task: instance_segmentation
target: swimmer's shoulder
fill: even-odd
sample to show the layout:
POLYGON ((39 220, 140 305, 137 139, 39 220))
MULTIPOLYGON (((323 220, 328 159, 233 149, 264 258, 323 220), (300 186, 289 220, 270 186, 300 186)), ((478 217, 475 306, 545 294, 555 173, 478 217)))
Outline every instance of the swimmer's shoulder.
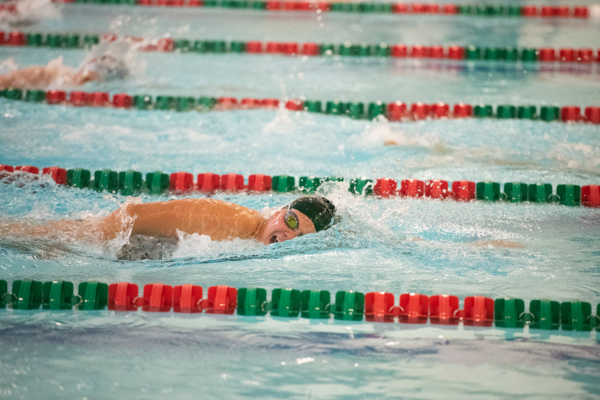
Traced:
POLYGON ((180 200, 170 200, 175 204, 183 208, 187 208, 190 213, 203 214, 218 217, 226 217, 233 218, 241 223, 245 220, 252 224, 256 222, 254 221, 265 219, 259 211, 252 209, 233 203, 216 199, 182 199, 180 200))

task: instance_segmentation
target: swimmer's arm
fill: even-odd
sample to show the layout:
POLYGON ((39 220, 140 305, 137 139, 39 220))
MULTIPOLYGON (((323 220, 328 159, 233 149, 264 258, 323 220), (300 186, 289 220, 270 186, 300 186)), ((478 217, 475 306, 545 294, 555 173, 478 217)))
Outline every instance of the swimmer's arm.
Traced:
POLYGON ((56 79, 59 74, 65 73, 74 77, 78 74, 73 73, 69 67, 56 65, 51 68, 47 66, 34 66, 25 68, 21 70, 13 71, 3 75, 0 75, 0 89, 13 88, 25 89, 38 88, 46 88, 50 83, 56 79))
POLYGON ((247 239, 252 238, 262 220, 257 212, 234 204, 215 200, 201 199, 187 199, 143 204, 131 204, 125 206, 126 210, 118 210, 106 217, 100 225, 105 239, 112 239, 123 230, 123 211, 135 219, 132 228, 132 235, 140 235, 170 238, 178 238, 177 230, 191 234, 207 235, 213 240, 225 240, 233 238, 247 239))
POLYGON ((178 238, 177 231, 208 236, 213 240, 226 240, 235 238, 246 239, 254 239, 265 220, 258 212, 235 204, 222 201, 205 199, 185 199, 143 204, 128 204, 104 218, 90 218, 83 220, 62 220, 40 225, 26 223, 0 224, 0 237, 19 237, 32 238, 51 237, 63 240, 92 241, 101 240, 110 240, 131 227, 133 235, 139 235, 170 238, 178 238))
POLYGON ((0 88, 5 89, 10 87, 14 88, 27 89, 35 87, 47 86, 50 82, 49 78, 49 74, 47 74, 46 67, 40 66, 35 66, 22 69, 23 70, 12 71, 6 74, 0 76, 0 88))

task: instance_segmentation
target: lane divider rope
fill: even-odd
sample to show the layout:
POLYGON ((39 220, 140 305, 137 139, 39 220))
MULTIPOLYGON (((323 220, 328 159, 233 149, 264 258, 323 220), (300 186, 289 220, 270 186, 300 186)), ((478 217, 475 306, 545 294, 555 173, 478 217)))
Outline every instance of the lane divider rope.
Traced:
MULTIPOLYGON (((265 193, 269 192, 284 193, 314 193, 325 182, 339 182, 348 185, 348 191, 357 195, 373 195, 383 198, 405 197, 469 202, 473 201, 521 203, 528 202, 542 204, 554 203, 567 206, 600 207, 600 185, 588 185, 558 184, 554 193, 551 183, 540 183, 506 182, 503 186, 498 182, 476 182, 464 180, 450 182, 437 179, 423 181, 415 179, 404 179, 399 182, 390 178, 369 179, 365 178, 356 178, 348 181, 340 177, 323 177, 306 176, 300 177, 297 186, 295 177, 285 175, 271 176, 260 174, 249 175, 247 182, 241 174, 232 173, 221 175, 208 172, 199 174, 195 183, 193 174, 184 171, 168 174, 158 171, 147 173, 144 182, 142 172, 131 170, 118 172, 107 169, 95 171, 93 176, 90 171, 82 168, 66 169, 58 167, 48 167, 42 169, 42 174, 50 176, 57 184, 78 188, 86 188, 101 192, 119 193, 126 196, 139 195, 143 193, 160 195, 167 192, 181 195, 195 191, 207 193, 219 191, 232 192, 265 193)), ((12 166, 0 164, 0 179, 7 183, 22 175, 39 180, 40 169, 33 166, 12 166)))
POLYGON ((442 294, 429 297, 418 293, 405 293, 400 295, 397 304, 393 293, 381 292, 338 291, 332 303, 329 290, 300 290, 289 288, 274 288, 268 301, 266 289, 254 287, 236 288, 224 285, 210 286, 204 299, 202 286, 189 284, 171 286, 161 283, 145 284, 141 296, 137 284, 122 282, 110 284, 93 281, 79 283, 76 295, 73 282, 59 280, 47 282, 24 279, 12 282, 12 292, 8 292, 8 286, 6 280, 0 280, 0 310, 8 305, 17 310, 96 310, 131 311, 162 312, 222 314, 235 314, 242 316, 265 316, 269 314, 274 317, 291 318, 329 319, 333 315, 334 319, 347 321, 392 322, 411 324, 421 324, 458 325, 505 328, 523 328, 526 324, 532 329, 574 331, 590 331, 599 327, 600 303, 596 308, 596 315, 592 314, 591 303, 575 300, 561 302, 545 299, 530 300, 528 311, 522 298, 502 298, 494 299, 482 296, 467 296, 462 302, 462 309, 457 296, 442 294))
POLYGON ((541 62, 548 66, 551 62, 589 64, 600 61, 600 48, 595 51, 590 48, 564 48, 556 49, 548 47, 540 48, 489 47, 451 45, 446 47, 437 45, 430 46, 380 43, 375 45, 362 43, 358 44, 347 42, 340 44, 330 44, 286 42, 278 42, 206 40, 175 39, 171 38, 150 39, 128 36, 120 36, 113 34, 96 35, 72 33, 43 33, 14 31, 7 33, 0 31, 0 45, 15 46, 62 48, 72 49, 90 47, 101 42, 111 42, 121 38, 138 45, 137 50, 145 51, 174 52, 204 54, 208 53, 215 54, 233 53, 244 54, 273 54, 293 56, 330 56, 381 57, 427 59, 447 59, 451 60, 523 62, 530 63, 541 62))
MULTIPOLYGON (((539 108, 533 105, 516 106, 507 104, 497 106, 495 112, 493 106, 488 104, 473 105, 462 103, 455 104, 452 109, 447 103, 426 104, 419 102, 409 105, 400 101, 385 104, 380 101, 370 103, 327 101, 324 107, 322 101, 291 99, 285 102, 284 109, 295 112, 305 111, 340 116, 347 116, 353 119, 363 119, 374 120, 382 117, 393 122, 404 122, 431 119, 480 118, 515 119, 541 120, 546 122, 561 121, 567 123, 581 123, 600 124, 600 107, 596 106, 585 107, 583 111, 577 106, 543 106, 539 108)), ((232 97, 199 97, 158 95, 155 100, 152 96, 144 94, 132 96, 124 93, 114 94, 111 100, 108 92, 97 92, 91 93, 80 91, 67 92, 59 90, 44 91, 38 90, 26 90, 9 88, 0 91, 0 96, 12 100, 59 105, 68 105, 76 107, 110 107, 120 109, 157 110, 174 110, 182 112, 193 111, 224 111, 238 109, 278 109, 281 102, 277 99, 267 99, 245 98, 239 100, 232 97)))
POLYGON ((84 3, 114 5, 129 5, 171 7, 219 7, 229 9, 237 9, 275 11, 305 11, 321 13, 326 12, 337 12, 379 14, 409 14, 414 16, 431 15, 457 15, 487 17, 564 18, 590 18, 590 10, 585 6, 573 6, 527 5, 523 6, 496 4, 465 4, 461 5, 453 4, 419 3, 340 2, 304 1, 258 1, 236 0, 78 0, 74 1, 64 0, 53 0, 60 3, 84 3))

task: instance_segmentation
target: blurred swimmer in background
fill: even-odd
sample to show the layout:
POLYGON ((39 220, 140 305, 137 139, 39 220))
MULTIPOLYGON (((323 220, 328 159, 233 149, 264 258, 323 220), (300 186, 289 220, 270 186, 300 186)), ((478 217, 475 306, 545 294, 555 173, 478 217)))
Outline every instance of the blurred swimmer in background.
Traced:
POLYGON ((45 90, 50 89, 61 89, 79 86, 92 81, 102 82, 123 79, 129 75, 132 69, 134 48, 131 43, 123 40, 97 45, 91 50, 78 69, 64 65, 62 56, 49 62, 46 66, 31 66, 19 70, 17 65, 11 58, 0 64, 0 90, 8 88, 45 90))
POLYGON ((0 28, 7 25, 11 27, 25 26, 34 24, 46 18, 55 18, 60 17, 60 8, 50 0, 11 0, 0 3, 0 28))
POLYGON ((78 70, 63 64, 62 56, 49 62, 46 66, 33 66, 18 70, 12 59, 0 65, 0 90, 8 88, 29 89, 40 89, 59 88, 79 86, 91 81, 99 81, 101 82, 116 79, 122 79, 129 73, 125 63, 110 55, 105 55, 100 57, 89 60, 83 67, 78 70), (3 66, 10 71, 3 73, 3 66))

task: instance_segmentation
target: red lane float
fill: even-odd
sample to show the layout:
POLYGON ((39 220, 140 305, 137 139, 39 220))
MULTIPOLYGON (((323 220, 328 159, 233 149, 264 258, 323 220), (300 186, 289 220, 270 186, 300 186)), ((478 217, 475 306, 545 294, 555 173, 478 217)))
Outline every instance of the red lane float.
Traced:
POLYGON ((24 33, 17 31, 13 31, 9 33, 8 38, 7 44, 10 46, 24 46, 25 44, 25 37, 24 33))
POLYGON ((66 169, 61 168, 57 167, 47 167, 42 170, 43 175, 50 175, 53 180, 58 184, 65 185, 67 184, 67 173, 66 169))
POLYGON ((394 315, 392 311, 395 303, 394 294, 383 292, 370 292, 365 295, 365 312, 366 320, 372 322, 393 322, 394 315))
POLYGON ((266 53, 275 54, 283 53, 282 52, 282 47, 281 43, 277 42, 267 42, 266 47, 266 53))
POLYGON ((258 41, 249 41, 251 42, 246 42, 246 52, 249 53, 262 53, 262 43, 258 41))
POLYGON ((461 103, 454 105, 453 113, 455 118, 468 118, 472 116, 473 114, 473 110, 471 105, 462 103, 461 103))
POLYGON ((588 107, 586 108, 585 109, 585 117, 586 121, 595 124, 600 124, 600 107, 588 107))
POLYGON ((120 93, 122 94, 115 94, 113 97, 113 107, 116 108, 121 108, 128 109, 131 107, 132 103, 132 97, 126 94, 120 93))
POLYGON ((454 46, 450 46, 448 49, 448 58, 451 59, 461 60, 464 59, 464 47, 454 46))
POLYGON ((316 43, 305 43, 304 45, 303 43, 301 54, 303 55, 312 56, 316 56, 320 55, 320 45, 316 43))
POLYGON ((559 61, 564 62, 572 62, 576 61, 576 54, 575 49, 571 48, 562 48, 560 49, 559 50, 559 61))
POLYGON ((453 325, 458 325, 460 319, 456 315, 459 308, 459 300, 457 296, 443 295, 437 295, 429 297, 429 317, 432 324, 453 325))
POLYGON ((243 190, 244 184, 244 180, 243 176, 235 173, 229 173, 231 174, 222 175, 220 183, 220 189, 224 191, 231 191, 231 192, 243 190))
POLYGON ((401 187, 399 191, 399 195, 406 197, 418 198, 424 196, 424 182, 419 180, 411 179, 401 180, 401 187))
POLYGON ((596 208, 600 207, 600 185, 587 185, 581 187, 581 201, 583 206, 596 208))
POLYGON ((420 324, 426 323, 429 315, 429 298, 424 295, 413 293, 408 294, 402 294, 400 297, 400 307, 399 322, 403 323, 420 324))
POLYGON ((593 50, 590 48, 582 48, 577 51, 577 61, 581 63, 590 63, 594 61, 593 50))
POLYGON ((584 6, 575 6, 573 10, 573 16, 577 18, 587 18, 589 15, 588 8, 584 6))
POLYGON ((443 9, 445 14, 458 14, 459 12, 459 8, 457 5, 453 4, 445 4, 443 9))
POLYGON ((450 116, 450 109, 449 105, 441 102, 439 103, 433 104, 430 109, 431 113, 434 118, 449 118, 450 116))
POLYGON ((538 57, 540 62, 554 62, 556 59, 556 52, 554 48, 542 48, 540 49, 539 50, 539 55, 538 57))
POLYGON ((416 45, 411 48, 410 56, 413 58, 427 58, 431 56, 431 47, 416 45))
POLYGON ((298 54, 298 47, 299 49, 298 43, 290 42, 288 43, 284 43, 282 46, 282 53, 288 55, 292 56, 298 54))
POLYGON ((73 106, 77 107, 81 107, 90 105, 90 96, 88 93, 80 91, 74 91, 70 93, 69 98, 69 103, 73 106))
POLYGON ((199 286, 188 284, 177 286, 175 286, 173 292, 173 308, 174 312, 185 313, 198 313, 202 311, 201 304, 203 294, 203 290, 201 286, 199 286))
POLYGON ((431 55, 430 53, 431 58, 436 58, 441 59, 445 57, 444 50, 445 49, 441 46, 437 46, 437 45, 431 47, 431 55))
POLYGON ((473 326, 492 326, 494 315, 494 299, 481 296, 472 296, 470 297, 465 297, 463 309, 456 312, 458 317, 462 318, 464 325, 473 326))
POLYGON ((171 310, 173 303, 173 289, 171 286, 160 283, 154 283, 144 285, 143 295, 144 303, 143 310, 147 312, 168 312, 171 310))
POLYGON ((376 183, 373 188, 373 193, 378 196, 383 197, 389 197, 397 195, 397 182, 393 179, 385 178, 377 179, 376 183))
POLYGON ((407 45, 403 45, 399 44, 397 45, 392 45, 390 54, 392 58, 393 57, 402 58, 407 57, 408 53, 407 45))
POLYGON ((109 310, 122 311, 134 311, 138 308, 136 303, 139 293, 138 285, 126 282, 120 282, 109 285, 108 308, 109 310))
POLYGON ((106 107, 110 105, 110 100, 109 93, 105 92, 95 92, 90 94, 90 100, 91 106, 96 107, 106 107))
POLYGON ((527 17, 531 18, 532 17, 536 17, 538 14, 538 10, 536 6, 523 6, 521 9, 521 14, 523 17, 527 17))
POLYGON ((411 104, 411 110, 410 108, 411 117, 416 120, 420 120, 425 119, 429 116, 430 109, 429 105, 419 102, 411 104))
POLYGON ((395 13, 406 13, 408 12, 408 8, 406 4, 402 3, 397 3, 392 5, 392 12, 395 13))
POLYGON ((206 192, 211 192, 215 191, 219 189, 221 185, 221 178, 219 175, 208 172, 209 173, 203 173, 198 175, 197 180, 198 190, 206 192))
POLYGON ((188 191, 193 189, 194 184, 193 179, 194 181, 192 173, 182 172, 179 172, 170 174, 170 190, 175 191, 188 191))
POLYGON ((261 106, 265 108, 278 108, 279 106, 279 100, 277 99, 265 99, 261 100, 261 106))
POLYGON ((46 103, 54 105, 59 104, 65 103, 66 101, 67 96, 65 91, 56 90, 53 90, 46 92, 46 103))
POLYGON ((425 189, 425 197, 436 199, 443 199, 447 198, 450 194, 448 187, 448 182, 441 180, 427 180, 424 185, 425 189))
POLYGON ((32 174, 39 174, 39 168, 33 166, 21 165, 23 166, 18 166, 14 168, 15 171, 19 171, 32 174))
POLYGON ((407 117, 407 108, 406 104, 399 101, 392 103, 387 104, 387 114, 388 120, 393 121, 401 121, 407 117))
POLYGON ((460 181, 456 181, 452 182, 452 191, 454 199, 458 201, 470 201, 475 199, 476 183, 469 181, 464 180, 460 181))
POLYGON ((561 108, 561 117, 562 121, 566 123, 573 122, 579 122, 582 118, 581 114, 581 110, 579 107, 573 106, 567 106, 561 108))
POLYGON ((298 99, 291 99, 286 102, 285 108, 292 111, 303 111, 303 101, 298 99))
POLYGON ((250 109, 259 108, 261 105, 261 100, 253 98, 244 98, 242 99, 241 100, 240 105, 242 109, 250 109))
POLYGON ((9 172, 14 172, 14 167, 12 166, 1 164, 0 165, 0 172, 4 172, 2 171, 9 172))
POLYGON ((281 8, 281 2, 277 1, 267 1, 265 5, 265 8, 268 10, 280 10, 281 8))
POLYGON ((271 176, 260 174, 256 174, 254 175, 250 175, 248 179, 248 190, 253 191, 260 191, 258 192, 267 191, 271 191, 271 186, 272 180, 271 176))
POLYGON ((223 285, 213 286, 208 288, 207 303, 207 308, 206 313, 221 314, 233 314, 237 305, 237 289, 223 285))
POLYGON ((238 107, 238 102, 236 98, 230 97, 219 97, 221 98, 217 98, 217 103, 215 107, 216 109, 221 110, 229 110, 234 109, 238 107))

